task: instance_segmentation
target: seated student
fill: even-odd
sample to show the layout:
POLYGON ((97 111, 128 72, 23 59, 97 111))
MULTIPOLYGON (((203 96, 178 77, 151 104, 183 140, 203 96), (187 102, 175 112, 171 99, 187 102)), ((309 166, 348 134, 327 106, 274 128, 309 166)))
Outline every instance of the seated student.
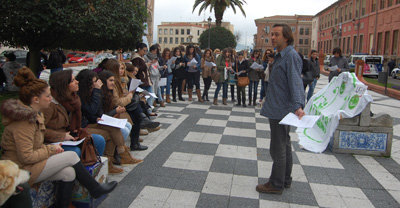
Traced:
MULTIPOLYGON (((78 134, 82 127, 85 128, 86 123, 82 123, 81 101, 77 93, 79 89, 78 82, 72 74, 72 70, 64 70, 51 74, 49 81, 53 98, 52 102, 49 107, 43 111, 45 119, 46 128, 45 137, 45 141, 50 142, 57 142, 62 141, 71 137, 70 140, 75 138, 71 136, 75 136, 78 134), (65 138, 62 137, 66 134, 65 138)), ((116 147, 119 154, 123 154, 125 152, 124 143, 121 132, 118 128, 108 127, 104 126, 103 129, 94 128, 90 125, 87 129, 89 133, 93 134, 94 133, 102 135, 106 140, 104 155, 108 157, 108 170, 110 174, 114 174, 123 172, 123 170, 112 165, 111 161, 116 147)), ((126 162, 129 164, 133 164, 133 160, 129 158, 129 154, 124 154, 126 157, 126 162)), ((96 146, 96 141, 94 138, 94 142, 96 146)))
POLYGON ((0 107, 0 111, 3 116, 3 124, 5 128, 3 133, 1 146, 3 150, 2 159, 10 160, 17 164, 20 168, 30 171, 31 175, 28 181, 30 185, 44 181, 59 181, 56 196, 55 208, 67 208, 70 204, 74 180, 77 179, 89 192, 92 197, 97 198, 112 191, 117 186, 117 182, 113 182, 100 184, 91 176, 81 162, 79 158, 74 152, 66 151, 59 145, 47 145, 43 143, 45 130, 44 117, 40 112, 49 107, 52 98, 49 86, 45 81, 37 79, 33 73, 29 68, 25 67, 20 69, 15 77, 14 82, 20 89, 19 96, 19 100, 11 99, 5 101, 0 107))
POLYGON ((137 150, 145 150, 149 147, 144 146, 139 143, 139 138, 140 128, 147 128, 148 130, 156 128, 161 124, 158 122, 153 122, 147 119, 144 120, 142 109, 139 103, 139 99, 140 99, 138 94, 134 92, 124 92, 123 88, 120 82, 119 72, 120 66, 117 60, 113 59, 109 59, 105 65, 106 70, 111 71, 114 75, 114 89, 112 90, 113 94, 113 105, 125 107, 125 108, 133 122, 133 127, 131 133, 131 141, 130 148, 132 151, 137 150))
POLYGON ((97 73, 87 69, 83 69, 85 70, 80 71, 76 78, 79 82, 79 89, 80 89, 78 93, 81 99, 82 105, 82 111, 83 125, 89 127, 87 128, 95 129, 98 133, 108 135, 114 140, 118 139, 112 143, 117 144, 117 152, 121 157, 120 164, 135 164, 143 161, 132 157, 129 152, 128 149, 121 140, 122 132, 127 132, 128 136, 130 132, 132 127, 128 121, 126 127, 121 129, 99 124, 97 123, 101 118, 104 113, 110 116, 114 116, 125 112, 125 108, 119 106, 109 111, 104 112, 103 109, 102 97, 103 97, 101 89, 103 85, 102 80, 99 79, 97 73))

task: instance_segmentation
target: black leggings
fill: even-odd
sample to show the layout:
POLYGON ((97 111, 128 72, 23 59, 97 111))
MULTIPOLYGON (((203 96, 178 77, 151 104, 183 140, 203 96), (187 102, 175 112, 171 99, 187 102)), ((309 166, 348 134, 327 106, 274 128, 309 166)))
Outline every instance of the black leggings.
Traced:
POLYGON ((142 121, 142 117, 141 114, 143 113, 140 105, 138 105, 135 110, 128 111, 128 115, 129 114, 131 119, 133 122, 131 133, 130 135, 131 139, 131 145, 135 145, 139 144, 140 125, 142 121))
POLYGON ((176 99, 176 90, 178 90, 178 94, 179 98, 182 98, 182 83, 184 79, 185 78, 179 78, 173 77, 172 84, 172 93, 173 99, 176 99))
POLYGON ((198 89, 200 89, 200 71, 196 71, 198 72, 188 72, 187 79, 188 89, 193 89, 193 85, 197 86, 196 87, 196 91, 198 89))
POLYGON ((204 85, 205 85, 204 87, 203 96, 208 96, 208 92, 210 88, 212 81, 211 77, 206 77, 208 78, 203 78, 204 85))

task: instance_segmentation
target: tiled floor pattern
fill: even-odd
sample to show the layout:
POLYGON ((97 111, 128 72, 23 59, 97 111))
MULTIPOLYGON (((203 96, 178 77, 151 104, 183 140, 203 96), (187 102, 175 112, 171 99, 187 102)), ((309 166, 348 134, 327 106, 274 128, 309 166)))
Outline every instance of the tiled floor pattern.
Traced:
MULTIPOLYGON (((163 125, 161 130, 144 137, 146 145, 150 146, 149 151, 131 152, 135 157, 144 158, 144 162, 136 166, 124 167, 126 173, 121 176, 112 176, 110 180, 117 180, 121 183, 99 207, 248 207, 400 207, 400 122, 400 112, 391 113, 395 118, 394 138, 392 149, 392 158, 379 158, 333 153, 327 150, 322 154, 316 154, 300 149, 296 135, 291 132, 293 155, 293 181, 291 189, 286 189, 282 195, 259 194, 255 189, 256 184, 267 182, 272 166, 272 160, 269 154, 270 132, 268 121, 265 117, 259 115, 260 107, 236 107, 231 101, 227 106, 185 101, 171 104, 161 109, 157 120, 163 125)), ((371 92, 374 97, 385 98, 388 102, 380 101, 371 105, 374 113, 386 112, 389 107, 379 104, 384 103, 399 106, 400 102, 371 92)), ((327 77, 321 77, 317 86, 317 91, 327 82, 327 77)), ((214 93, 214 85, 209 94, 214 93)))

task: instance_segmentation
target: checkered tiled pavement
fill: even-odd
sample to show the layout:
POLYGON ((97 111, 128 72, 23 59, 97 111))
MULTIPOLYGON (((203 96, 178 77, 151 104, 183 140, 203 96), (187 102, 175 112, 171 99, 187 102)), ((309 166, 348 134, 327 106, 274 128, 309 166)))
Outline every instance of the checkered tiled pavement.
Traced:
MULTIPOLYGON (((220 105, 214 106, 209 102, 202 103, 186 101, 170 104, 165 108, 160 108, 157 120, 162 123, 162 129, 144 137, 144 144, 150 147, 148 151, 132 152, 135 157, 144 158, 144 162, 136 166, 126 166, 124 174, 109 177, 110 179, 120 181, 119 185, 100 206, 117 208, 138 207, 277 207, 400 207, 400 121, 399 100, 395 100, 382 95, 370 92, 374 99, 371 109, 375 113, 388 113, 394 117, 394 136, 392 150, 392 158, 385 158, 332 153, 328 150, 321 154, 314 154, 301 149, 298 144, 296 135, 291 133, 293 152, 293 183, 291 189, 286 189, 282 195, 259 194, 255 189, 256 184, 267 182, 273 162, 269 154, 270 131, 268 121, 265 117, 259 115, 260 107, 237 107, 231 102, 226 106, 220 105)), ((327 77, 320 77, 316 91, 328 83, 327 77)), ((211 99, 215 88, 214 84, 209 94, 211 99)))

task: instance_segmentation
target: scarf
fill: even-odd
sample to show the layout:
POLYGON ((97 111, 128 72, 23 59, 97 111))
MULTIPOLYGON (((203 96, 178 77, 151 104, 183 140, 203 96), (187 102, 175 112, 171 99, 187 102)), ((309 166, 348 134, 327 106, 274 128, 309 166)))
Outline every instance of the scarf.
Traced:
MULTIPOLYGON (((69 130, 73 132, 79 132, 79 131, 81 128, 82 113, 81 112, 81 101, 77 93, 73 93, 70 100, 59 102, 67 111, 70 115, 70 125, 69 130)), ((52 92, 52 96, 58 101, 57 96, 54 95, 56 94, 52 92)))

